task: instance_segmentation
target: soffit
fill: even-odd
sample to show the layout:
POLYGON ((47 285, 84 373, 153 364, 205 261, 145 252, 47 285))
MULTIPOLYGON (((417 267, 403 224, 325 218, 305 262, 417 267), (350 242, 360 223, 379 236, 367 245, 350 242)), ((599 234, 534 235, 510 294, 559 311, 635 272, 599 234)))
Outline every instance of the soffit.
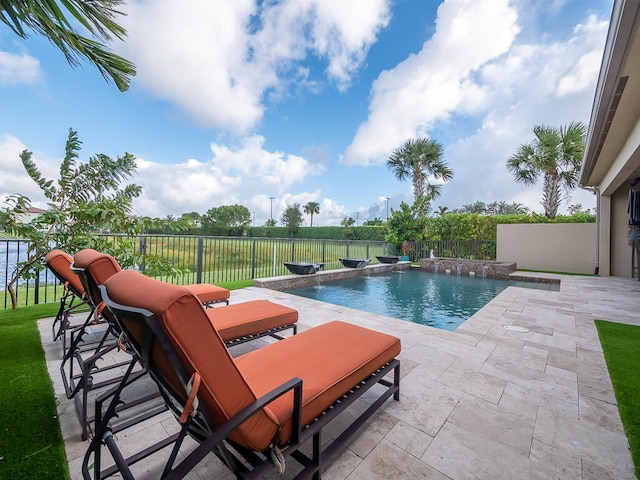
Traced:
MULTIPOLYGON (((617 169, 632 174, 634 169, 640 167, 632 163, 639 163, 640 159, 624 159, 624 168, 621 168, 619 155, 629 138, 632 131, 640 119, 640 34, 638 34, 638 1, 626 2, 624 15, 626 15, 627 25, 625 31, 619 31, 614 39, 615 45, 610 53, 611 64, 606 65, 608 69, 597 88, 604 90, 599 105, 594 105, 598 110, 593 112, 581 178, 581 185, 600 185, 615 163, 617 169), (616 98, 616 92, 624 86, 621 97, 616 98), (616 65, 616 58, 620 59, 616 65)), ((627 180, 618 178, 618 184, 627 180)), ((624 20, 619 23, 624 26, 624 20)))

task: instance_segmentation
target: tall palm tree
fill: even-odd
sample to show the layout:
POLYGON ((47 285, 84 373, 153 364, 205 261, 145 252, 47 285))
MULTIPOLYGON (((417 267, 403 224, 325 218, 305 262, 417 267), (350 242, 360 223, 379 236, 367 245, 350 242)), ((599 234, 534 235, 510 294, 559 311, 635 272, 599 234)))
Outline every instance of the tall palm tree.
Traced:
POLYGON ((320 205, 316 202, 311 201, 309 202, 303 206, 303 210, 305 214, 310 215, 310 225, 312 228, 313 224, 313 215, 315 214, 319 214, 320 210, 320 205))
POLYGON ((442 158, 444 148, 437 141, 424 138, 408 139, 402 146, 395 150, 387 161, 387 168, 395 173, 396 178, 402 181, 410 178, 413 186, 414 201, 423 196, 429 203, 440 195, 441 184, 430 184, 429 176, 446 183, 453 178, 453 171, 442 158))
POLYGON ((79 65, 79 59, 84 58, 94 65, 108 82, 112 80, 121 91, 127 91, 132 76, 136 73, 134 64, 110 51, 101 42, 106 42, 115 37, 121 40, 126 36, 126 30, 114 20, 116 16, 123 14, 116 9, 123 0, 66 0, 62 2, 37 0, 33 1, 7 0, 0 2, 0 21, 9 26, 19 37, 28 38, 28 29, 49 38, 52 43, 63 52, 68 62, 73 66, 79 65), (96 39, 85 38, 74 28, 73 23, 78 23, 96 39), (61 11, 64 6, 69 18, 61 11))
POLYGON ((542 173, 543 176, 543 197, 541 203, 544 208, 546 217, 555 218, 559 206, 562 200, 561 195, 561 187, 568 191, 576 187, 584 150, 586 131, 586 125, 581 122, 573 122, 566 126, 556 128, 543 125, 535 126, 533 130, 536 139, 529 144, 522 144, 516 153, 507 160, 507 168, 514 176, 517 182, 527 185, 534 185, 542 173))

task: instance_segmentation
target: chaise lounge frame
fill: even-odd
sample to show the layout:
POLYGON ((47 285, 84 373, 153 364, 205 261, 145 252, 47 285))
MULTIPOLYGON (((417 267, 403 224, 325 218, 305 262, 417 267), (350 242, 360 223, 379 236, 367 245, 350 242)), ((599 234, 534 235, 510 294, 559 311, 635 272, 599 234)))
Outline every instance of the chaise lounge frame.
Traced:
POLYGON ((74 259, 66 252, 59 249, 55 249, 46 253, 44 261, 46 266, 63 286, 64 290, 62 297, 60 299, 60 306, 52 325, 52 337, 54 342, 61 338, 63 354, 65 356, 68 350, 67 339, 67 334, 73 334, 73 332, 85 326, 93 314, 95 307, 88 296, 80 280, 70 269, 74 259), (71 324, 70 315, 83 307, 89 308, 87 319, 83 323, 71 324))
MULTIPOLYGON (((302 421, 302 379, 292 378, 258 398, 216 429, 207 411, 199 406, 195 376, 188 374, 156 316, 148 310, 120 304, 109 298, 108 285, 99 287, 106 304, 127 336, 135 354, 156 382, 168 405, 181 422, 180 432, 171 438, 175 443, 164 468, 162 479, 184 478, 206 455, 212 452, 239 478, 251 479, 260 477, 273 467, 268 454, 241 447, 228 438, 238 427, 276 399, 292 391, 292 432, 287 444, 281 449, 281 454, 295 459, 303 468, 295 478, 319 478, 326 462, 377 410, 390 396, 399 401, 400 363, 396 358, 377 366, 367 377, 353 385, 322 412, 305 425, 302 421), (322 447, 322 430, 355 401, 377 384, 384 388, 373 403, 344 430, 334 441, 322 447), (174 466, 178 451, 187 433, 198 441, 199 445, 181 462, 174 466), (300 447, 311 441, 311 455, 304 454, 300 447), (165 361, 160 362, 164 367, 156 364, 158 346, 165 361), (173 374, 179 379, 180 387, 168 380, 173 374), (392 371, 394 376, 392 382, 384 377, 392 371)), ((82 470, 84 478, 91 478, 89 467, 93 453, 94 479, 104 478, 118 472, 126 479, 134 478, 130 467, 153 452, 141 451, 125 459, 114 438, 110 420, 115 414, 122 388, 112 391, 110 402, 103 418, 96 422, 95 435, 83 461, 82 470), (100 471, 100 444, 105 444, 116 464, 105 471, 100 471)))
MULTIPOLYGON (((101 283, 111 276, 122 271, 118 263, 112 256, 86 248, 81 254, 81 267, 77 266, 75 260, 69 268, 80 280, 89 298, 96 307, 95 312, 96 319, 100 315, 104 317, 106 328, 97 342, 92 344, 92 350, 78 348, 92 319, 85 321, 85 326, 72 336, 72 347, 63 358, 60 369, 67 397, 74 399, 76 409, 82 428, 82 439, 86 440, 89 436, 94 418, 89 415, 88 398, 90 391, 117 384, 121 379, 121 375, 115 376, 99 381, 94 381, 94 375, 116 369, 125 368, 131 363, 136 364, 136 358, 100 367, 97 363, 107 354, 123 347, 127 351, 126 339, 122 341, 120 328, 109 311, 104 309, 103 299, 99 287, 101 283), (96 259, 101 266, 97 268, 96 259), (75 371, 75 365, 80 370, 75 371)), ((262 306, 267 312, 275 308, 288 311, 288 315, 295 313, 295 319, 282 323, 271 321, 268 327, 262 328, 259 320, 247 328, 237 328, 245 322, 243 318, 232 324, 225 342, 228 347, 235 346, 267 336, 280 340, 284 338, 279 333, 290 329, 294 336, 297 332, 297 312, 282 306, 264 301, 249 302, 228 306, 228 297, 222 299, 220 287, 202 284, 184 286, 197 297, 210 318, 223 317, 227 318, 233 314, 239 316, 246 313, 245 308, 251 303, 262 306), (227 306, 216 308, 209 308, 214 303, 218 303, 226 301, 227 306), (214 287, 214 299, 208 292, 214 287), (235 331, 243 331, 236 336, 235 331)), ((157 392, 119 406, 120 411, 151 400, 157 396, 157 392)), ((140 421, 166 410, 153 408, 140 421)), ((95 412, 100 408, 103 401, 98 397, 95 412)), ((143 376, 139 374, 129 379, 130 382, 143 376)))

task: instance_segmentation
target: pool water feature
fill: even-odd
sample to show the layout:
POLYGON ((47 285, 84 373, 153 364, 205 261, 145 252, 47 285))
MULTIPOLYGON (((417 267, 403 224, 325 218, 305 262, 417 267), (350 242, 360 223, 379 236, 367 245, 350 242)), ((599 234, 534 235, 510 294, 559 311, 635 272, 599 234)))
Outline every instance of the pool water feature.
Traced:
POLYGON ((559 285, 484 278, 452 274, 424 272, 413 270, 406 270, 384 275, 377 275, 287 290, 288 293, 334 304, 400 319, 447 330, 454 330, 506 288, 510 285, 559 290, 559 285))

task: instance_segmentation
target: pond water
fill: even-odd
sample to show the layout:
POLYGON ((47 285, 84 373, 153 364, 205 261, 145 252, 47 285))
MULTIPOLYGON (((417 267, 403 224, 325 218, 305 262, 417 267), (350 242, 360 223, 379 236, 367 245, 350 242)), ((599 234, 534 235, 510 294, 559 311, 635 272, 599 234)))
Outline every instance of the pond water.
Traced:
MULTIPOLYGON (((27 258, 27 243, 13 240, 0 240, 0 291, 5 290, 8 282, 11 278, 18 262, 23 261, 27 258)), ((54 279, 52 275, 48 273, 47 269, 43 265, 43 268, 39 275, 41 283, 48 281, 52 283, 54 279)), ((25 283, 21 279, 20 284, 25 283)))

